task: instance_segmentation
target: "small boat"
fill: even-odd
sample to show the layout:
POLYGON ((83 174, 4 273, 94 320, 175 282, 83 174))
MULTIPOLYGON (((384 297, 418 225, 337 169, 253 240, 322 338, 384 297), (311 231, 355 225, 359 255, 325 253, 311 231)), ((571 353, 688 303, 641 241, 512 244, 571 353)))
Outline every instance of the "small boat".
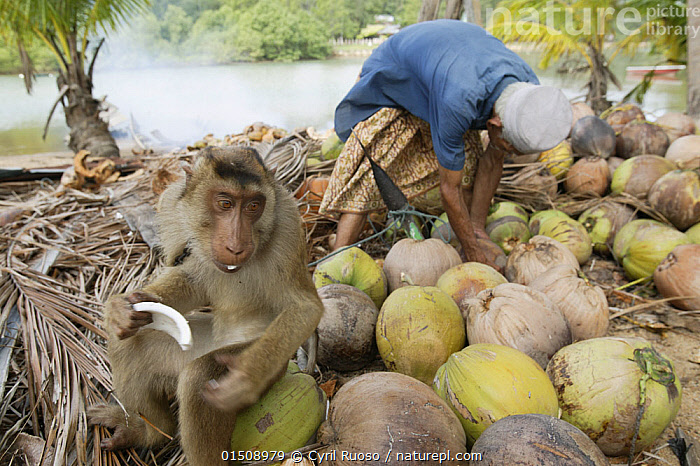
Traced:
POLYGON ((626 72, 628 76, 640 78, 649 73, 653 72, 654 78, 660 77, 667 78, 674 78, 676 73, 686 69, 686 65, 652 65, 648 66, 626 66, 626 72))

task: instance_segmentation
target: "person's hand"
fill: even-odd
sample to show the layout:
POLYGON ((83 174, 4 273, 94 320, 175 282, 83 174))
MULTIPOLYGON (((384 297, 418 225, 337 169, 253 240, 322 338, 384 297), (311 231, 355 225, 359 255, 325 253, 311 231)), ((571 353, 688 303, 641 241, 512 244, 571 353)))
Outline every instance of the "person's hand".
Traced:
POLYGON ((477 245, 483 254, 484 260, 480 262, 490 266, 500 273, 504 272, 507 260, 505 254, 502 249, 487 237, 484 238, 477 235, 477 245))

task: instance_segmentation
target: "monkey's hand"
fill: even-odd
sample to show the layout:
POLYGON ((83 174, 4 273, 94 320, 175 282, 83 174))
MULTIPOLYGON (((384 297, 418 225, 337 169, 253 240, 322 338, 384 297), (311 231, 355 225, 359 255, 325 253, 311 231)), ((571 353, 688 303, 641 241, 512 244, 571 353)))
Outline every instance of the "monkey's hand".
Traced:
POLYGON ((217 380, 212 380, 208 382, 203 391, 203 396, 206 401, 216 408, 229 413, 237 413, 256 402, 260 398, 267 387, 261 386, 260 381, 255 380, 252 376, 243 371, 236 363, 237 355, 229 354, 219 354, 214 357, 218 363, 228 367, 228 371, 224 376, 217 380))
POLYGON ((124 339, 133 336, 141 327, 150 324, 153 320, 150 312, 139 312, 134 310, 132 305, 141 302, 158 302, 162 301, 156 295, 141 291, 136 291, 126 296, 115 296, 109 299, 105 306, 105 317, 107 324, 111 330, 119 339, 124 339))

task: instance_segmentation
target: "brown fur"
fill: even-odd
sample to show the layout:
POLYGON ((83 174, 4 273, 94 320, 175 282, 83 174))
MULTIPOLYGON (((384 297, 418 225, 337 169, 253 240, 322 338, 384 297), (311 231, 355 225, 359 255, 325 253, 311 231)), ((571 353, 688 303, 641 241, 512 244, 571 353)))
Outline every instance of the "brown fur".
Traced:
POLYGON ((170 186, 161 197, 158 220, 166 268, 152 283, 135 293, 111 297, 104 307, 116 396, 127 409, 127 414, 118 406, 97 405, 88 410, 91 422, 115 429, 114 435, 103 442, 103 448, 114 449, 135 446, 153 447, 165 442, 167 438, 144 423, 139 414, 169 435, 175 435, 177 423, 169 407, 169 396, 176 394, 179 404, 179 424, 184 452, 192 466, 222 464, 221 451, 228 449, 237 412, 255 402, 283 372, 287 362, 297 348, 315 331, 323 309, 307 268, 305 239, 295 201, 264 166, 255 150, 234 148, 204 150, 186 177, 170 186), (184 313, 208 305, 212 313, 195 313, 187 316, 193 333, 193 349, 182 352, 174 340, 162 332, 140 328, 150 322, 150 314, 133 311, 131 304, 150 300, 160 301, 184 313), (235 273, 225 273, 213 261, 241 267, 235 273), (265 197, 261 206, 247 208, 251 199, 265 197), (232 203, 216 204, 221 195, 231 199, 232 203))

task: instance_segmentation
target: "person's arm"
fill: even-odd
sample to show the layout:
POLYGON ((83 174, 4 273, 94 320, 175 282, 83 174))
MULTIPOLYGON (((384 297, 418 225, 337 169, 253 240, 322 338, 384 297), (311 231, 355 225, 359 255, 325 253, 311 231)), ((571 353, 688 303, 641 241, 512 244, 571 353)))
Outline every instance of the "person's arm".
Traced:
POLYGON ((479 159, 476 172, 474 178, 473 191, 470 209, 472 223, 474 228, 480 236, 488 237, 485 232, 485 224, 491 202, 496 192, 502 175, 504 159, 506 152, 490 142, 485 152, 479 159))
POLYGON ((449 170, 439 165, 440 185, 440 190, 443 206, 447 214, 449 222, 462 246, 463 253, 467 261, 473 261, 486 263, 486 259, 483 253, 478 247, 468 208, 465 203, 461 191, 461 183, 463 175, 462 170, 449 170))

